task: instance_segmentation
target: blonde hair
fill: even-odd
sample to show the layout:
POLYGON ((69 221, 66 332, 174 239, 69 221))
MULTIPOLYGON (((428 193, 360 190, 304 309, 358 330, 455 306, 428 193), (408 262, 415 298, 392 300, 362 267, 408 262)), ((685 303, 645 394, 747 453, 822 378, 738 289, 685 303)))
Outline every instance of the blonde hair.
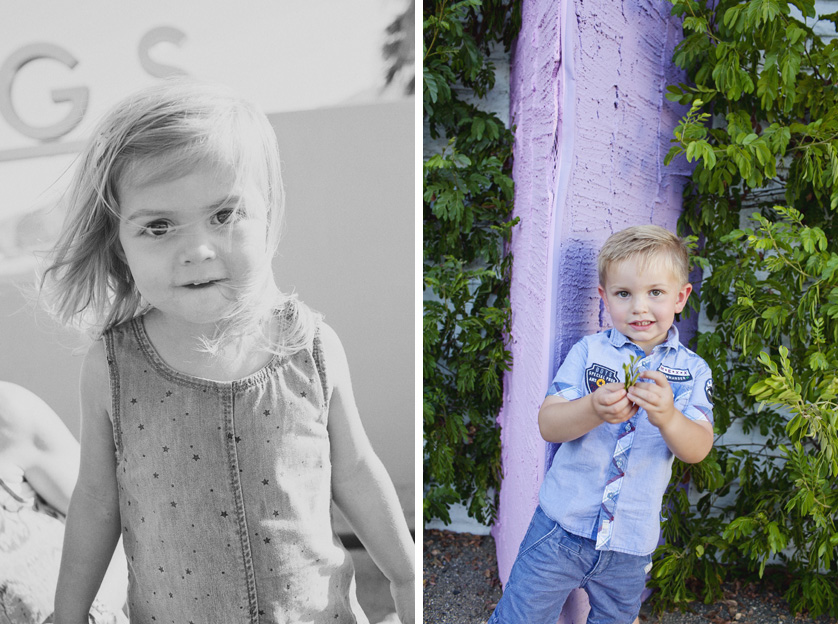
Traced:
MULTIPOLYGON (((63 229, 39 283, 43 302, 59 321, 90 333, 96 338, 109 329, 144 313, 150 308, 142 299, 122 254, 119 241, 120 203, 119 191, 127 184, 138 185, 178 179, 202 164, 233 167, 236 182, 250 181, 262 192, 267 214, 267 264, 276 253, 284 218, 284 196, 276 136, 266 116, 253 104, 235 95, 226 87, 185 78, 170 79, 137 92, 120 102, 101 120, 78 159, 75 173, 63 200, 66 211, 63 229)), ((309 344, 319 317, 292 296, 283 294, 277 289, 255 284, 239 293, 229 316, 221 321, 218 332, 204 343, 208 351, 215 351, 259 327, 268 351, 291 354, 309 344), (278 309, 284 310, 280 317, 283 332, 278 341, 269 337, 270 328, 263 322, 278 309)))
POLYGON ((687 248, 683 240, 662 227, 654 225, 643 225, 630 227, 611 235, 604 244, 598 256, 598 270, 600 286, 606 286, 608 269, 614 264, 626 260, 635 261, 641 270, 648 268, 653 261, 662 263, 682 285, 689 281, 689 260, 687 248))

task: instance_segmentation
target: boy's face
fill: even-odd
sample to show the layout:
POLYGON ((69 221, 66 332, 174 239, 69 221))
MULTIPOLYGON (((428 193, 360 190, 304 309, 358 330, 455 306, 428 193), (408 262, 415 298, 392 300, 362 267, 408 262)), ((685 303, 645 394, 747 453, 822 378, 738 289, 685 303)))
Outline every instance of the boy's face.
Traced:
POLYGON ((631 260, 625 260, 609 266, 605 286, 599 285, 598 290, 611 317, 614 327, 649 354, 655 346, 665 341, 669 329, 673 323, 675 314, 682 311, 692 290, 691 284, 682 284, 669 269, 651 261, 646 268, 641 269, 637 263, 631 260))

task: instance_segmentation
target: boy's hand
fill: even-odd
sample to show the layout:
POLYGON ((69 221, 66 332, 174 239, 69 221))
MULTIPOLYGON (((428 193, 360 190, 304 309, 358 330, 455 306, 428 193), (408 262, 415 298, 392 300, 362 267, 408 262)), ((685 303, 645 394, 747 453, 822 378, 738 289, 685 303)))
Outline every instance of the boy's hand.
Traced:
POLYGON ((660 429, 666 426, 672 421, 676 414, 673 391, 666 377, 658 371, 643 371, 638 377, 652 380, 655 383, 637 383, 628 390, 628 399, 646 411, 650 423, 660 429))
POLYGON ((390 591, 395 603, 397 614, 402 624, 414 624, 414 602, 415 600, 414 581, 400 583, 394 582, 390 582, 390 591))
POLYGON ((609 383, 600 387, 592 394, 593 408, 595 413, 600 420, 613 424, 627 421, 637 412, 638 406, 632 403, 627 394, 623 383, 609 383))

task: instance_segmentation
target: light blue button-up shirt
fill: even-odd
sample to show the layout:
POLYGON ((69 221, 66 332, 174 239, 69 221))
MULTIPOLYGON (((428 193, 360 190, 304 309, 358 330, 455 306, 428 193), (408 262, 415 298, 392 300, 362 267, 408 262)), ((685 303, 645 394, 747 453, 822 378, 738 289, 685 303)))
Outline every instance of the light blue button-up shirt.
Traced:
MULTIPOLYGON (((680 343, 677 329, 672 326, 664 343, 655 347, 649 356, 619 331, 612 329, 585 337, 573 346, 559 369, 547 394, 574 400, 594 391, 601 384, 624 381, 623 367, 632 355, 641 355, 640 370, 657 370, 666 376, 673 390, 675 407, 691 420, 712 422, 712 381, 710 369, 704 360, 680 343)), ((627 423, 603 423, 577 439, 560 445, 541 487, 539 497, 543 511, 570 533, 594 539, 604 490, 618 436, 627 423)), ((673 456, 657 428, 649 422, 645 410, 639 409, 633 420, 636 430, 614 512, 613 529, 609 550, 638 555, 648 555, 656 549, 659 539, 662 498, 670 478, 673 456)))

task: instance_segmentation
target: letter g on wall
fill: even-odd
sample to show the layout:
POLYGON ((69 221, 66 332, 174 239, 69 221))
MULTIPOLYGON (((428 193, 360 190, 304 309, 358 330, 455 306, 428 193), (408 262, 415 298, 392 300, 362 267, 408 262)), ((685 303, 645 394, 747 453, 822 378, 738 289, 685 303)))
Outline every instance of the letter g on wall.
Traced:
POLYGON ((66 116, 58 122, 48 126, 32 126, 23 121, 15 111, 12 101, 12 89, 15 76, 28 64, 36 60, 49 59, 59 62, 72 69, 79 63, 69 52, 58 46, 48 43, 35 43, 27 45, 10 55, 0 68, 0 112, 9 125, 25 136, 42 141, 54 141, 73 130, 83 119, 89 100, 89 88, 81 86, 63 89, 56 89, 51 92, 52 101, 56 103, 70 102, 72 106, 66 116))

